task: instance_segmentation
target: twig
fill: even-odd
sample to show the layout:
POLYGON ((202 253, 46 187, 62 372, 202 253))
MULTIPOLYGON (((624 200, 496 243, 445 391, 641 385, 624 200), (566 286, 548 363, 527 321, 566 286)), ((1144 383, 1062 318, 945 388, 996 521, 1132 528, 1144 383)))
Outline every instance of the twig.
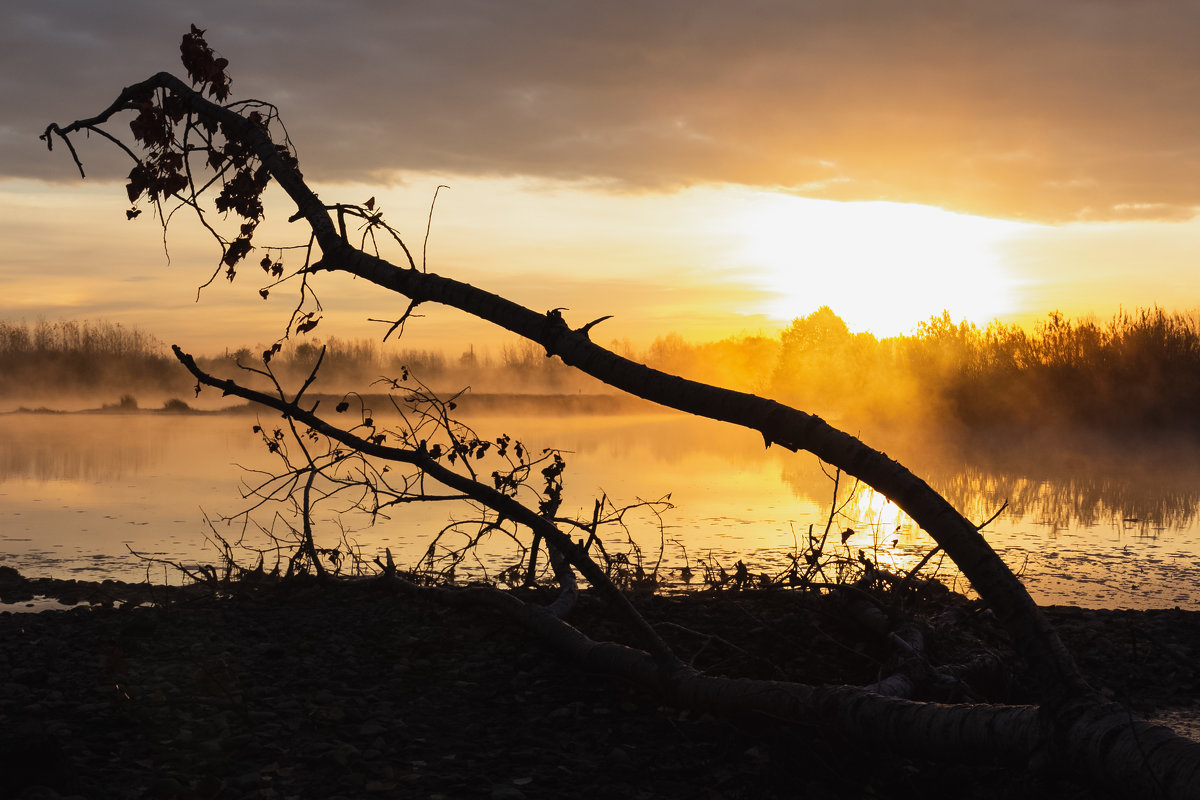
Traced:
POLYGON ((439 184, 436 188, 431 202, 422 250, 422 272, 427 272, 427 262, 426 260, 427 246, 430 234, 434 209, 439 191, 443 188, 451 188, 447 185, 443 185, 439 184))

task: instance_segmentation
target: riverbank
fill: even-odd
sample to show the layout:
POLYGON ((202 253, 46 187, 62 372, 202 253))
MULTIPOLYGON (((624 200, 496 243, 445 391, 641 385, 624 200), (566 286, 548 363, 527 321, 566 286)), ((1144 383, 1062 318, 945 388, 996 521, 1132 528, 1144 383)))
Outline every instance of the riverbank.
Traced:
MULTIPOLYGON (((60 587, 68 600, 94 599, 102 604, 36 614, 0 613, 0 795, 7 797, 423 797, 470 798, 600 797, 688 798, 859 797, 1091 797, 1087 789, 996 768, 959 768, 861 751, 818 733, 761 723, 740 725, 665 708, 643 690, 577 670, 502 617, 399 597, 378 583, 297 586, 220 600, 200 588, 178 592, 165 606, 116 607, 126 587, 111 583, 60 587)), ((827 610, 815 620, 798 611, 798 596, 778 592, 641 598, 642 610, 682 654, 715 673, 777 675, 814 682, 869 682, 877 669, 869 649, 856 649, 827 610)), ((1200 705, 1200 614, 1180 611, 1118 612, 1049 607, 1047 611, 1095 687, 1143 715, 1193 714, 1200 705)), ((984 614, 968 603, 954 611, 960 631, 1003 655, 1004 643, 984 614)), ((603 610, 586 596, 575 618, 584 629, 604 630, 603 610)), ((999 691, 1019 703, 1024 689, 1017 684, 999 691)))

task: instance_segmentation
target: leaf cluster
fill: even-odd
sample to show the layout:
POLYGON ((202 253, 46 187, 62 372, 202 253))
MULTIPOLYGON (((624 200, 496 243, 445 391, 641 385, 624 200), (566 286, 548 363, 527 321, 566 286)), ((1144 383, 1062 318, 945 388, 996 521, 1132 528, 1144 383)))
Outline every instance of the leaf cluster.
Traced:
MULTIPOLYGON (((265 212, 262 198, 272 179, 259 151, 254 131, 266 133, 277 116, 274 106, 253 101, 242 104, 252 106, 239 124, 217 118, 211 107, 190 96, 182 96, 168 89, 147 85, 136 90, 129 106, 138 112, 130 122, 132 137, 146 151, 131 168, 126 186, 128 198, 135 206, 126 213, 130 220, 141 214, 136 205, 143 197, 155 206, 166 225, 161 203, 174 197, 204 217, 198 199, 210 186, 218 185, 213 203, 216 210, 223 214, 233 213, 243 220, 234 238, 227 240, 204 223, 223 245, 221 262, 228 280, 235 279, 237 265, 253 251, 253 235, 265 212), (213 173, 211 178, 201 181, 196 176, 204 170, 213 173)), ((193 25, 180 44, 181 59, 193 86, 221 103, 229 99, 231 84, 226 59, 216 56, 204 38, 205 31, 193 25)), ((273 144, 274 154, 293 169, 297 163, 289 143, 273 144)), ((268 261, 263 268, 278 278, 282 273, 282 263, 268 261)))
POLYGON ((206 31, 192 24, 188 33, 183 36, 180 46, 181 58, 185 68, 194 85, 199 85, 202 93, 206 92, 219 102, 227 101, 230 93, 231 80, 225 70, 228 65, 227 59, 216 56, 203 37, 206 31))

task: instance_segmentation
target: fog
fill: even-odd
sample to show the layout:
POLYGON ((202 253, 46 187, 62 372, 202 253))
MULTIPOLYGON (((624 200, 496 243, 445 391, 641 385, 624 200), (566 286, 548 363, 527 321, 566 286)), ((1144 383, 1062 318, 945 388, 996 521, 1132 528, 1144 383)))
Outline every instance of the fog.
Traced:
MULTIPOLYGON (((1200 346, 1193 317, 1153 309, 1124 315, 1104 324, 1054 315, 1030 331, 994 324, 982 330, 942 315, 909 336, 883 340, 850 331, 830 309, 821 309, 775 335, 741 336, 702 344, 667 335, 640 352, 626 343, 612 343, 624 356, 674 373, 776 398, 818 414, 910 467, 975 523, 1004 511, 984 532, 1040 599, 1089 605, 1186 602, 1200 551, 1200 450, 1196 446, 1200 346)), ((140 568, 126 547, 204 559, 206 529, 201 513, 234 514, 242 507, 241 466, 271 467, 251 427, 275 416, 205 389, 197 398, 193 381, 154 336, 101 322, 0 323, 0 409, 95 409, 100 414, 19 413, 0 415, 0 518, 5 559, 23 569, 115 572, 140 568)), ((309 338, 273 350, 268 366, 286 389, 296 390, 322 358, 317 379, 307 396, 331 408, 351 390, 354 409, 390 425, 392 380, 418 381, 444 398, 456 396, 456 412, 485 439, 508 433, 534 449, 562 448, 566 460, 564 513, 586 515, 601 494, 619 503, 673 496, 663 530, 652 519, 632 533, 650 554, 665 546, 668 565, 677 567, 684 555, 777 572, 812 524, 819 532, 828 521, 833 482, 814 456, 765 447, 754 432, 669 411, 621 394, 576 373, 532 344, 502 338, 449 353, 407 349, 400 343, 309 338)), ((933 547, 929 538, 883 498, 847 479, 840 483, 838 526, 858 531, 845 546, 899 570, 909 568, 933 547)), ((358 533, 369 555, 384 546, 418 560, 449 512, 436 504, 358 533)), ((263 344, 197 357, 206 371, 267 389, 267 380, 241 368, 265 369, 263 344)))
MULTIPOLYGON (((245 510, 244 482, 278 466, 252 426, 278 424, 274 412, 175 415, 147 413, 0 414, 0 560, 27 573, 144 577, 144 567, 126 549, 195 562, 215 559, 204 517, 214 520, 245 510)), ((950 441, 896 436, 883 444, 977 523, 1005 510, 983 533, 1044 602, 1174 604, 1195 585, 1194 565, 1200 555, 1200 463, 1183 443, 1118 448, 1103 438, 1047 441, 1006 438, 950 441)), ((652 562, 665 546, 664 568, 675 576, 685 557, 726 566, 742 559, 756 571, 778 573, 812 525, 819 536, 828 519, 834 482, 814 456, 764 446, 757 433, 675 412, 550 415, 530 404, 523 412, 504 414, 494 407, 464 417, 482 438, 511 434, 534 452, 550 446, 565 450, 563 514, 586 517, 601 494, 621 505, 670 495, 675 508, 663 514, 663 531, 651 516, 630 521, 630 534, 652 562)), ((833 545, 850 555, 863 548, 873 560, 895 569, 911 568, 934 543, 884 499, 842 476, 834 531, 857 531, 844 546, 835 534, 833 545)), ((360 514, 316 521, 321 545, 337 544, 346 529, 368 559, 390 548, 400 563, 413 566, 448 519, 473 519, 467 507, 435 503, 399 508, 372 526, 360 514)), ((491 571, 511 565, 511 546, 499 539, 485 566, 491 571)), ((242 526, 219 523, 219 531, 235 536, 242 526)), ((260 521, 269 522, 274 511, 265 509, 260 521)))
MULTIPOLYGON (((1037 431, 1089 430, 1126 437, 1170 431, 1200 432, 1200 325, 1195 314, 1170 313, 1158 308, 1122 313, 1105 323, 1053 314, 1029 331, 1013 325, 955 323, 947 312, 919 325, 913 335, 883 339, 853 331, 825 306, 773 335, 740 336, 698 344, 669 333, 640 352, 627 342, 609 342, 612 350, 635 361, 705 382, 764 395, 826 418, 850 432, 933 429, 942 437, 998 429, 1037 431)), ((573 396, 615 394, 613 389, 549 357, 538 345, 504 334, 456 353, 409 349, 402 342, 304 337, 196 357, 208 372, 259 388, 269 388, 268 380, 243 368, 271 369, 285 387, 300 385, 320 360, 313 393, 384 393, 397 379, 420 383, 440 394, 573 396)), ((63 409, 95 408, 104 405, 158 409, 167 401, 204 409, 222 405, 212 392, 196 395, 191 378, 152 334, 103 322, 0 322, 0 410, 44 406, 63 409)))

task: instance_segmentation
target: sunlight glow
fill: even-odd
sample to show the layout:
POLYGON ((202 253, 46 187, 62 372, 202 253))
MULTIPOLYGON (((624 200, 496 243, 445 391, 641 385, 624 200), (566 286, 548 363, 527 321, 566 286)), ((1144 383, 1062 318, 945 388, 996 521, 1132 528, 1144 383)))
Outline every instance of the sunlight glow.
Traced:
POLYGON ((910 521, 901 509, 882 494, 865 485, 860 485, 846 513, 862 527, 871 530, 877 540, 892 539, 896 533, 910 521))
POLYGON ((748 197, 734 221, 734 231, 741 236, 740 258, 776 296, 764 311, 785 323, 827 304, 855 331, 869 331, 881 336, 910 332, 918 323, 947 310, 956 321, 963 319, 983 324, 1020 310, 1019 283, 1004 265, 1000 246, 1029 229, 1028 224, 958 214, 934 207, 886 202, 843 203, 764 192, 748 197))

